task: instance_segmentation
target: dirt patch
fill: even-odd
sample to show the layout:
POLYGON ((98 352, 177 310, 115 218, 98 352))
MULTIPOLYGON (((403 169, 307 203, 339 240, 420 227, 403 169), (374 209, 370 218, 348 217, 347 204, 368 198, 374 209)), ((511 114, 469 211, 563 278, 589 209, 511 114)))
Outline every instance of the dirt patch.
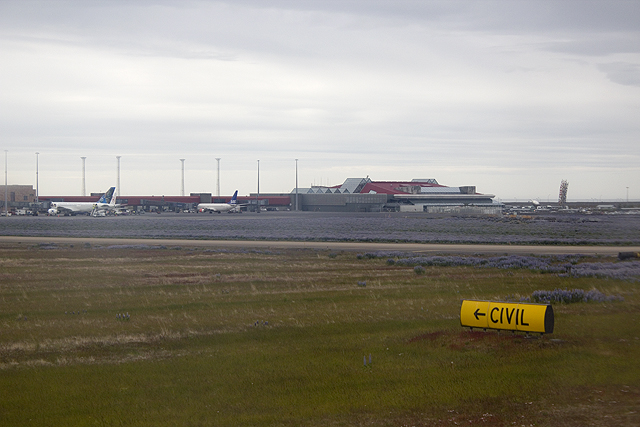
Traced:
POLYGON ((519 348, 544 347, 554 345, 558 345, 555 341, 545 336, 527 335, 520 333, 501 332, 495 331, 465 330, 461 331, 445 330, 439 330, 416 336, 408 340, 407 344, 413 344, 421 342, 437 342, 453 350, 460 351, 478 350, 519 348))

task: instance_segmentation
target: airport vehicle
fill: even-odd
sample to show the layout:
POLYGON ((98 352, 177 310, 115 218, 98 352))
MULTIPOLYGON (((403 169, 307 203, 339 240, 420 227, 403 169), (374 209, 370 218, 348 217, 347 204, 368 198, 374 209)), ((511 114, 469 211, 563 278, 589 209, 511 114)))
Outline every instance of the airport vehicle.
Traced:
POLYGON ((197 205, 197 212, 207 212, 211 213, 216 212, 216 213, 229 212, 239 212, 239 207, 242 206, 237 203, 237 196, 238 190, 236 190, 231 199, 229 203, 201 203, 197 205))
POLYGON ((52 202, 47 214, 52 215, 70 215, 72 216, 82 214, 96 216, 105 214, 109 211, 115 210, 120 205, 116 205, 116 198, 115 187, 111 187, 107 192, 103 194, 97 202, 52 202))

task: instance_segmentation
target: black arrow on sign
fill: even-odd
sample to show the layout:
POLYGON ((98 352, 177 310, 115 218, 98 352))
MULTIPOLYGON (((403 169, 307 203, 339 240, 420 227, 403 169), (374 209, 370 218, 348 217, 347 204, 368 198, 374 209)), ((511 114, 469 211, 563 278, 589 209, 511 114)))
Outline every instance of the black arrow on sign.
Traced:
POLYGON ((480 313, 479 311, 479 307, 474 313, 474 315, 477 321, 478 319, 479 321, 479 316, 486 316, 486 313, 480 313))

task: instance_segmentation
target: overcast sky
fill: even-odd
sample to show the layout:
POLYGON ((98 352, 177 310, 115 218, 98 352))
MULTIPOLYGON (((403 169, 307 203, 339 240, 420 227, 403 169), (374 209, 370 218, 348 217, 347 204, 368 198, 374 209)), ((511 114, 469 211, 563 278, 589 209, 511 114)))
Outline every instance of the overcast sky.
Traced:
POLYGON ((640 1, 405 1, 399 0, 185 1, 19 1, 1 0, 0 11, 0 146, 8 152, 8 184, 36 184, 36 151, 40 195, 80 195, 82 190, 82 159, 86 155, 86 193, 100 192, 117 183, 117 156, 121 156, 121 195, 179 195, 181 190, 181 160, 185 159, 185 192, 216 192, 216 158, 220 158, 221 194, 256 192, 259 159, 260 192, 289 192, 295 187, 295 161, 297 157, 299 186, 341 184, 346 178, 368 176, 375 181, 433 178, 449 186, 471 185, 502 200, 531 199, 557 201, 561 179, 569 180, 568 199, 627 199, 640 199, 640 1))

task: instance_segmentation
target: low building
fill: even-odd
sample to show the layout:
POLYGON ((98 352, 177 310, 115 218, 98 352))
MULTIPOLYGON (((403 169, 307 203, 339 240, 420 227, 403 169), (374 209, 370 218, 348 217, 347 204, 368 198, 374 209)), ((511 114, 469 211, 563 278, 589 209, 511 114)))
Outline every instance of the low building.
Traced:
POLYGON ((294 189, 291 194, 292 206, 295 206, 295 197, 298 197, 299 210, 308 211, 378 212, 387 211, 412 212, 424 212, 438 214, 484 215, 499 215, 502 209, 502 205, 493 201, 494 195, 477 193, 475 186, 448 187, 440 184, 434 179, 415 179, 411 181, 373 181, 368 178, 349 178, 341 185, 331 187, 325 186, 317 186, 294 189))
POLYGON ((5 190, 4 185, 0 193, 0 199, 3 203, 5 200, 5 193, 7 196, 7 198, 10 203, 16 202, 17 203, 31 203, 35 202, 35 191, 32 185, 8 185, 5 190))
POLYGON ((4 211, 5 203, 5 195, 8 202, 7 206, 9 211, 13 209, 20 209, 30 207, 36 202, 36 193, 32 185, 7 185, 0 189, 0 203, 4 211))

